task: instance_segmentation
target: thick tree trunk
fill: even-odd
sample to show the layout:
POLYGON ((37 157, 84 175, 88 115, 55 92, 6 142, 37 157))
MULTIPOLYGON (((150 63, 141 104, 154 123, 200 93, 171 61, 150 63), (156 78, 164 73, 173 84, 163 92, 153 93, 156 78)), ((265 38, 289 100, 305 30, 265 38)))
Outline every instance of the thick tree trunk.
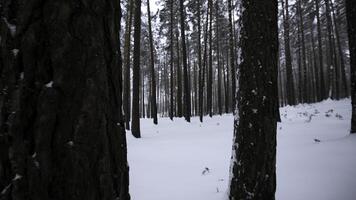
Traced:
POLYGON ((134 19, 134 45, 133 66, 133 82, 132 103, 132 120, 131 125, 132 133, 134 137, 139 138, 141 137, 140 130, 140 75, 140 52, 141 20, 141 0, 135 0, 134 19))
POLYGON ((71 1, 35 1, 17 0, 2 4, 0 10, 0 75, 0 192, 0 200, 25 200, 29 199, 44 200, 112 200, 116 199, 125 200, 130 199, 128 191, 128 173, 125 131, 122 109, 122 73, 121 69, 122 65, 119 39, 121 14, 120 1, 94 1, 90 4, 75 4, 71 1), (90 5, 97 5, 94 10, 90 5))
POLYGON ((351 89, 352 109, 351 129, 351 133, 356 133, 356 2, 353 0, 346 0, 346 13, 348 29, 349 42, 350 52, 350 57, 351 79, 351 89))
POLYGON ((277 0, 270 1, 250 0, 242 0, 243 13, 242 11, 241 48, 241 58, 239 82, 238 105, 235 111, 235 125, 233 150, 229 199, 232 200, 248 199, 259 200, 275 200, 276 180, 276 130, 277 124, 276 105, 279 105, 275 96, 277 89, 278 38, 278 34, 277 15, 278 11, 277 0))
POLYGON ((147 0, 147 4, 148 20, 149 30, 150 50, 150 55, 151 75, 151 82, 150 103, 151 107, 150 110, 152 119, 153 117, 153 122, 154 124, 158 124, 157 112, 156 93, 156 80, 155 75, 154 56, 154 47, 153 42, 152 27, 151 23, 150 4, 149 0, 147 0))

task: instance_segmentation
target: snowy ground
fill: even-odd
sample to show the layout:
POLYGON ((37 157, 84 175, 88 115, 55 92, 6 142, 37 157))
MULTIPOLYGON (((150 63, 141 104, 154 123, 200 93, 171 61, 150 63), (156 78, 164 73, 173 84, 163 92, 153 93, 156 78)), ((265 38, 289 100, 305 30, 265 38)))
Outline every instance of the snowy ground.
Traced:
MULTIPOLYGON (((224 115, 204 118, 205 122, 201 124, 196 117, 192 119, 192 123, 188 124, 182 119, 174 119, 174 123, 167 119, 159 119, 159 126, 153 125, 151 120, 141 120, 141 139, 134 139, 128 132, 128 157, 130 168, 130 191, 132 200, 225 200, 228 181, 233 129, 233 115, 224 115)), ((278 200, 356 200, 356 135, 349 135, 350 117, 351 111, 350 100, 345 100, 334 102, 329 100, 316 104, 281 108, 282 123, 279 124, 278 133, 277 162, 277 191, 276 195, 278 200), (321 142, 315 142, 316 138, 321 142)))

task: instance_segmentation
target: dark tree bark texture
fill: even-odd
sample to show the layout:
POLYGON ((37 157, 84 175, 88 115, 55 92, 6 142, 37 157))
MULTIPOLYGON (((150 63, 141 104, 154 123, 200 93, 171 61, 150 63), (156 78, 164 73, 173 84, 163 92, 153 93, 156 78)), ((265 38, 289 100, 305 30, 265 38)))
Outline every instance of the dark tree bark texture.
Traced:
POLYGON ((124 123, 121 111, 122 104, 121 95, 121 62, 119 37, 121 12, 120 1, 108 1, 94 0, 87 4, 80 1, 41 1, 17 0, 1 1, 0 12, 0 89, 0 192, 0 199, 5 200, 83 200, 112 200, 116 199, 129 200, 128 185, 128 169, 126 155, 126 143, 124 123))
POLYGON ((250 199, 257 200, 271 200, 275 199, 276 182, 276 137, 277 117, 276 113, 277 99, 275 96, 277 88, 278 38, 277 13, 277 0, 266 1, 252 0, 242 0, 242 24, 240 41, 241 49, 241 59, 239 80, 238 103, 235 113, 235 119, 234 140, 232 160, 229 199, 234 200, 250 199))
POLYGON ((351 89, 352 109, 351 132, 352 133, 356 133, 356 2, 353 0, 346 0, 346 13, 348 29, 349 42, 350 52, 350 57, 351 79, 351 89))

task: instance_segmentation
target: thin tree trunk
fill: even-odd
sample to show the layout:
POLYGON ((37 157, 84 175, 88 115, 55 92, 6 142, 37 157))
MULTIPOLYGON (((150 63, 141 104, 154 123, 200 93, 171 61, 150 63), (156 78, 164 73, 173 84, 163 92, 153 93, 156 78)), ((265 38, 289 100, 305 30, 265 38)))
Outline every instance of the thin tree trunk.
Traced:
POLYGON ((213 82, 212 80, 213 78, 212 54, 212 17, 213 5, 212 0, 208 0, 209 19, 209 31, 208 35, 209 39, 209 61, 208 66, 209 66, 208 70, 207 87, 207 110, 209 114, 210 117, 212 117, 212 92, 213 82))
POLYGON ((151 1, 147 0, 147 6, 149 31, 150 49, 150 55, 151 73, 151 89, 150 100, 151 110, 150 108, 152 119, 153 117, 153 122, 154 124, 158 124, 157 113, 156 93, 156 84, 155 75, 154 56, 154 52, 153 39, 152 30, 150 8, 150 2, 151 1))
POLYGON ((123 86, 124 84, 123 97, 123 107, 125 119, 125 126, 127 130, 130 130, 130 116, 131 118, 130 111, 131 90, 130 82, 131 78, 130 77, 130 68, 131 70, 130 64, 131 34, 132 25, 133 11, 133 2, 134 1, 130 0, 128 2, 128 6, 127 10, 128 10, 126 22, 125 36, 124 57, 124 67, 123 65, 124 71, 124 79, 123 86))
POLYGON ((134 19, 134 45, 133 66, 133 84, 132 105, 132 122, 131 127, 133 136, 137 138, 141 138, 140 129, 140 114, 139 110, 140 106, 140 47, 141 25, 141 0, 135 0, 134 19))
POLYGON ((318 39, 318 48, 319 66, 319 71, 316 73, 319 73, 320 81, 319 80, 320 86, 320 97, 318 100, 320 101, 327 98, 326 91, 326 89, 324 77, 324 69, 323 58, 322 43, 321 26, 319 8, 320 8, 319 4, 319 0, 315 0, 316 12, 317 23, 318 39))
POLYGON ((284 0, 282 0, 282 8, 285 12, 283 10, 284 25, 284 43, 285 53, 286 73, 287 88, 286 92, 288 105, 295 105, 296 103, 295 93, 293 77, 292 70, 292 61, 290 49, 290 45, 289 28, 289 7, 288 0, 285 0, 286 4, 286 5, 285 9, 283 9, 284 5, 284 0))
POLYGON ((180 25, 181 31, 181 36, 182 50, 183 68, 184 90, 184 104, 185 108, 184 115, 186 121, 189 122, 190 122, 191 110, 190 91, 188 79, 188 75, 187 56, 186 48, 185 33, 185 17, 184 0, 180 0, 180 11, 181 27, 180 25))
POLYGON ((236 71, 234 63, 235 63, 234 40, 233 26, 232 15, 232 1, 230 0, 228 0, 229 19, 229 43, 230 61, 231 79, 231 92, 232 90, 230 97, 231 95, 231 104, 233 112, 234 112, 235 108, 236 100, 235 94, 236 90, 236 71))
POLYGON ((174 24, 173 11, 173 0, 171 0, 170 3, 170 109, 169 116, 171 120, 173 120, 174 112, 174 98, 173 94, 174 86, 174 75, 173 77, 174 71, 173 65, 174 63, 174 50, 173 52, 174 45, 173 24, 174 24))

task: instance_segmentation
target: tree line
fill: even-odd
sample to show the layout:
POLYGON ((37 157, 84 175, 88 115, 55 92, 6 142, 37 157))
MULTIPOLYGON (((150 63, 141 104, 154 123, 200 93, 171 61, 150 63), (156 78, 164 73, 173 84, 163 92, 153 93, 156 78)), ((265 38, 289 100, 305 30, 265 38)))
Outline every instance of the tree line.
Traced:
MULTIPOLYGON (((125 58, 124 67, 126 71, 123 78, 124 82, 124 112, 127 130, 132 127, 133 133, 139 132, 138 118, 154 118, 154 124, 158 123, 157 116, 168 117, 172 120, 176 117, 183 117, 189 122, 191 116, 199 116, 201 123, 206 115, 210 116, 227 113, 231 113, 235 110, 237 79, 236 72, 240 62, 240 49, 241 10, 239 1, 228 0, 224 1, 202 0, 185 2, 168 0, 159 1, 157 13, 150 13, 149 0, 142 6, 148 9, 140 21, 133 22, 133 8, 137 2, 132 0, 126 0, 125 23, 124 52, 125 58), (132 52, 130 44, 137 40, 130 40, 130 33, 133 27, 137 28, 141 22, 141 41, 149 41, 141 45, 141 51, 132 52), (137 64, 132 65, 139 52, 141 54, 139 70, 137 64), (132 104, 130 80, 137 84, 132 89, 132 104)), ((280 106, 319 102, 329 98, 337 100, 343 98, 349 97, 351 93, 350 84, 351 77, 345 4, 344 0, 298 0, 291 3, 287 0, 278 0, 278 28, 279 43, 278 64, 278 102, 280 106)))
POLYGON ((235 116, 233 149, 230 172, 229 199, 275 199, 276 181, 276 130, 279 117, 278 104, 308 103, 329 98, 339 99, 351 94, 352 108, 351 133, 356 133, 356 3, 352 0, 297 1, 291 6, 287 0, 281 1, 240 0, 238 4, 229 0, 225 2, 209 0, 187 1, 161 0, 162 10, 150 17, 150 7, 147 5, 147 25, 142 23, 141 0, 127 1, 56 1, 0 0, 0 200, 37 199, 41 200, 58 199, 78 200, 83 199, 129 200, 129 167, 127 163, 126 134, 128 116, 131 116, 132 130, 135 137, 140 137, 139 117, 149 115, 157 124, 158 116, 183 117, 189 122, 191 116, 196 115, 203 121, 203 116, 233 112, 235 116), (159 28, 151 24, 158 15, 160 23, 159 28), (123 48, 123 60, 121 54, 123 48))

